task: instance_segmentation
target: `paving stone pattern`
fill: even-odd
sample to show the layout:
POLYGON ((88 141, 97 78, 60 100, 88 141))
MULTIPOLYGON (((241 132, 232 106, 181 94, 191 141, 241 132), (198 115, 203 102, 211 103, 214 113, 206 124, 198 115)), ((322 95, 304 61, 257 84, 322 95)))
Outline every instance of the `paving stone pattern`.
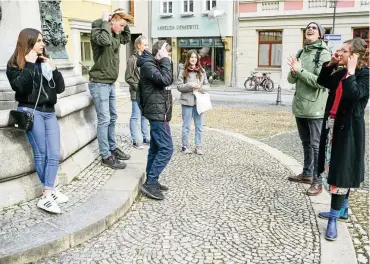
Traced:
MULTIPOLYGON (((352 240, 356 251, 358 262, 361 264, 369 263, 370 257, 370 242, 369 235, 370 231, 369 220, 369 127, 366 128, 365 155, 365 176, 365 180, 361 187, 362 188, 351 190, 350 205, 351 212, 350 217, 350 221, 347 226, 351 234, 352 240)), ((297 131, 292 133, 286 133, 270 138, 263 140, 266 144, 278 149, 302 163, 303 161, 303 151, 297 131)))
MULTIPOLYGON (((58 188, 58 189, 70 198, 70 202, 60 205, 62 212, 67 212, 82 204, 90 197, 96 193, 113 174, 115 170, 101 166, 101 160, 99 156, 92 164, 81 173, 69 184, 58 188)), ((24 228, 28 228, 45 221, 54 217, 58 217, 58 215, 50 214, 42 210, 37 207, 38 198, 33 200, 15 205, 10 207, 3 208, 0 212, 0 235, 14 231, 18 231, 24 228)), ((131 147, 130 139, 128 137, 118 134, 116 138, 118 146, 128 152, 130 151, 131 147)))
POLYGON ((314 212, 302 186, 284 181, 290 172, 277 161, 263 151, 240 140, 226 137, 216 132, 209 132, 204 134, 204 150, 206 154, 202 156, 180 154, 180 131, 176 128, 173 133, 176 150, 169 165, 161 176, 161 181, 171 189, 165 194, 166 200, 156 201, 140 196, 128 213, 108 230, 77 247, 40 261, 37 263, 172 263, 228 263, 284 264, 289 263, 320 263, 320 240, 314 212))

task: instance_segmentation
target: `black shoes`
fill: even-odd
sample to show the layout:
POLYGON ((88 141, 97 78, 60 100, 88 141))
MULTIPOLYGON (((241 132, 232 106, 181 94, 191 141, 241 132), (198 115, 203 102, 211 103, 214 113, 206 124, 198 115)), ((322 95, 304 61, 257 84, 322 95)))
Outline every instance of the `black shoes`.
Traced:
POLYGON ((123 160, 127 160, 131 158, 132 157, 128 154, 126 154, 118 148, 116 148, 116 149, 112 151, 112 155, 116 158, 114 159, 123 160))
POLYGON ((150 198, 157 200, 163 200, 164 198, 164 196, 161 190, 160 189, 159 184, 143 184, 140 189, 142 193, 143 193, 150 198))
POLYGON ((158 186, 161 191, 168 191, 169 190, 167 186, 166 188, 166 186, 159 183, 158 182, 158 186))
POLYGON ((102 165, 108 167, 112 168, 113 169, 122 169, 126 168, 127 164, 122 161, 115 159, 114 156, 111 156, 106 159, 102 159, 102 165))

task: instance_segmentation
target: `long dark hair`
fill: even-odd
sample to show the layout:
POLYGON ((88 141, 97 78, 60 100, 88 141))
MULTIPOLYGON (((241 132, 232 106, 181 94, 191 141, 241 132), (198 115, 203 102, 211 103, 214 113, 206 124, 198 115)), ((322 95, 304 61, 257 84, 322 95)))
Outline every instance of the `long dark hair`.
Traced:
POLYGON ((189 70, 190 62, 189 62, 192 55, 193 54, 195 54, 197 57, 197 61, 195 66, 195 70, 193 71, 197 72, 197 78, 200 80, 204 72, 205 72, 203 68, 200 63, 200 58, 196 50, 194 49, 190 49, 187 54, 185 63, 184 68, 184 76, 183 74, 184 81, 189 75, 189 70))
MULTIPOLYGON (((25 57, 33 48, 35 44, 37 41, 39 35, 42 34, 39 30, 31 28, 24 28, 19 34, 15 50, 13 54, 10 58, 8 62, 8 66, 16 67, 20 69, 24 68, 26 62, 25 57)), ((48 57, 48 56, 44 47, 43 56, 48 57)))

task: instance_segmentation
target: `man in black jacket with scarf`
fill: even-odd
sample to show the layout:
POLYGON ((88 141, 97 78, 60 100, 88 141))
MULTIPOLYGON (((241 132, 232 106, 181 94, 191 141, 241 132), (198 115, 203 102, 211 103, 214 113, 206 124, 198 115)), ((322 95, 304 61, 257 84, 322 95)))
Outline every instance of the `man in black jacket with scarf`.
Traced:
POLYGON ((150 137, 151 137, 146 170, 146 181, 141 188, 142 192, 149 197, 158 200, 163 200, 164 196, 162 192, 169 189, 158 182, 159 176, 170 160, 173 152, 173 145, 169 122, 172 116, 172 96, 170 86, 173 81, 173 77, 171 61, 169 57, 172 47, 163 40, 157 42, 153 45, 152 54, 145 50, 142 55, 138 60, 137 65, 140 69, 140 77, 139 88, 137 94, 137 100, 143 116, 149 120, 150 124, 150 137))

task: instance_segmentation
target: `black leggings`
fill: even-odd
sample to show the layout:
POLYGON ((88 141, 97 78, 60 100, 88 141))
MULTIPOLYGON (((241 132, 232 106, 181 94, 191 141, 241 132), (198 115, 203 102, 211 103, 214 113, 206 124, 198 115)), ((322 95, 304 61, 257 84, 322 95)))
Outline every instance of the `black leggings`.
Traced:
POLYGON ((340 210, 344 201, 344 200, 349 198, 350 190, 349 188, 348 191, 346 195, 342 195, 332 194, 331 199, 331 208, 335 210, 340 210))

